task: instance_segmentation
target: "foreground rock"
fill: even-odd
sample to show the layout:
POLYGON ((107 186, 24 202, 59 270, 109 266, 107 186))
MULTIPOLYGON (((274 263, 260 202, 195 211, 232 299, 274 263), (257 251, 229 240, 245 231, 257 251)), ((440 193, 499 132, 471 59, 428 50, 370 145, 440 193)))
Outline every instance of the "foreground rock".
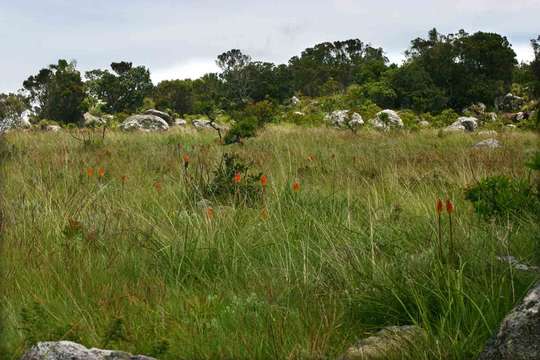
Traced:
POLYGON ((478 119, 474 117, 459 117, 456 121, 446 128, 445 127, 445 131, 451 132, 455 132, 466 131, 471 132, 475 131, 478 127, 478 119))
POLYGON ((504 96, 500 97, 495 100, 495 106, 498 111, 513 112, 519 111, 526 103, 525 99, 518 96, 513 95, 512 93, 509 93, 504 96))
POLYGON ((83 126, 86 127, 91 127, 102 126, 106 124, 108 120, 104 117, 100 117, 93 115, 88 112, 86 112, 83 116, 83 126))
POLYGON ((391 128, 403 128, 404 126, 403 121, 395 111, 386 109, 376 114, 375 118, 370 121, 374 128, 381 130, 388 130, 391 128))
POLYGON ((79 344, 68 341, 61 341, 57 342, 41 342, 34 346, 22 356, 21 360, 157 360, 150 357, 139 355, 132 355, 128 353, 118 351, 95 349, 96 348, 89 349, 79 344))
POLYGON ((520 271, 533 272, 539 272, 540 268, 537 266, 531 266, 523 263, 519 261, 516 257, 509 255, 507 256, 497 256, 497 260, 507 263, 515 269, 520 271))
POLYGON ((396 357, 405 350, 405 348, 415 341, 418 337, 422 336, 423 332, 418 326, 392 326, 382 330, 373 336, 360 340, 356 345, 348 349, 346 353, 339 360, 381 360, 396 357))
POLYGON ((168 113, 164 112, 154 109, 149 109, 144 112, 145 115, 153 115, 159 117, 167 122, 168 125, 172 125, 173 124, 171 116, 168 113))
POLYGON ((169 126, 166 121, 159 117, 154 115, 132 115, 125 120, 120 126, 120 129, 127 131, 135 130, 148 131, 163 131, 168 130, 169 126))
POLYGON ((491 149, 498 148, 502 146, 499 141, 493 138, 489 138, 491 139, 488 139, 481 141, 473 146, 475 148, 487 148, 491 149))
POLYGON ((325 116, 325 120, 333 126, 343 128, 357 128, 364 124, 364 121, 361 115, 355 112, 352 112, 348 110, 337 110, 325 116))
POLYGON ((516 307, 504 318, 500 327, 497 333, 488 343, 486 348, 479 358, 479 360, 536 360, 540 359, 540 283, 538 283, 526 296, 520 305, 516 307))

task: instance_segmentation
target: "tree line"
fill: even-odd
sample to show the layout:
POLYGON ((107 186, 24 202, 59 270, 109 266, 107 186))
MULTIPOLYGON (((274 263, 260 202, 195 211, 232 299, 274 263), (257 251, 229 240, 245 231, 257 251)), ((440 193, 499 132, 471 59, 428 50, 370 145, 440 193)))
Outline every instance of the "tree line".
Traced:
POLYGON ((0 118, 25 108, 32 107, 38 118, 77 124, 86 110, 99 108, 103 112, 114 114, 136 112, 148 103, 161 110, 179 114, 208 114, 219 110, 234 114, 262 101, 274 104, 283 104, 295 95, 314 97, 332 96, 353 89, 361 100, 370 101, 383 108, 411 109, 416 112, 438 113, 448 108, 458 111, 473 103, 482 102, 490 106, 495 98, 511 91, 517 92, 530 99, 540 97, 540 36, 530 41, 536 58, 530 63, 518 63, 514 52, 507 38, 496 33, 480 32, 470 34, 462 30, 451 34, 442 34, 433 28, 426 37, 412 40, 405 54, 407 58, 402 65, 390 64, 382 48, 376 48, 357 39, 321 43, 306 49, 298 56, 291 58, 287 64, 276 64, 254 60, 236 48, 218 56, 216 62, 222 72, 207 74, 195 80, 165 80, 153 86, 148 68, 124 61, 112 63, 110 69, 97 69, 81 74, 74 61, 61 60, 41 70, 24 81, 22 90, 17 94, 0 94, 0 118))

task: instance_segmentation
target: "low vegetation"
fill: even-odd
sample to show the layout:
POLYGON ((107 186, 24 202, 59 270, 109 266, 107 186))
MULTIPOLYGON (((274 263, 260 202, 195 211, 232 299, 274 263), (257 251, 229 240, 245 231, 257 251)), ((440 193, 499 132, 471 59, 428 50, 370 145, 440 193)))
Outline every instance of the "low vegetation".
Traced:
POLYGON ((15 359, 35 341, 70 339, 88 346, 115 348, 165 359, 313 359, 336 358, 357 340, 392 325, 418 325, 425 331, 398 357, 404 359, 471 359, 477 356, 506 313, 537 279, 537 274, 517 270, 496 257, 510 255, 532 265, 540 265, 540 225, 538 209, 538 173, 532 168, 538 161, 538 136, 532 132, 504 131, 497 136, 504 146, 496 149, 473 149, 481 136, 475 133, 444 134, 434 130, 379 132, 367 129, 356 133, 328 129, 269 124, 256 137, 224 148, 213 132, 177 128, 164 133, 124 133, 112 130, 98 141, 83 142, 75 139, 76 129, 56 133, 14 132, 4 135, 0 156, 2 220, 2 325, 1 352, 6 359, 15 359), (499 186, 512 192, 512 201, 489 196, 499 186), (447 205, 436 208, 439 199, 447 205))

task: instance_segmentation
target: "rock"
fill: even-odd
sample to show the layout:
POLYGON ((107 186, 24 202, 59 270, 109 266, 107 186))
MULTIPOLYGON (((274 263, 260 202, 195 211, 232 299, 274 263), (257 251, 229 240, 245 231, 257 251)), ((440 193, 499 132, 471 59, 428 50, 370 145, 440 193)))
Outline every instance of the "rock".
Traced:
POLYGON ((149 109, 144 112, 145 115, 153 115, 159 117, 167 122, 168 125, 172 125, 172 119, 170 115, 165 112, 160 111, 155 109, 149 109))
POLYGON ((380 331, 373 336, 361 340, 354 346, 350 347, 344 355, 339 359, 344 360, 369 360, 380 359, 380 360, 397 357, 405 348, 414 341, 417 337, 422 336, 423 330, 416 326, 391 326, 380 331))
POLYGON ((344 128, 356 128, 364 124, 364 121, 361 115, 355 112, 352 112, 348 110, 337 110, 325 116, 325 121, 329 122, 333 126, 344 128))
MULTIPOLYGON (((211 124, 210 120, 200 119, 196 119, 198 120, 193 120, 192 123, 193 126, 198 129, 214 129, 211 125, 211 124)), ((226 130, 228 129, 224 126, 220 124, 218 124, 214 122, 214 126, 219 129, 222 130, 226 130)))
POLYGON ((528 120, 530 114, 527 112, 519 112, 515 114, 514 114, 511 116, 511 120, 514 122, 518 122, 518 123, 524 120, 528 120))
POLYGON ((527 294, 521 303, 517 306, 504 318, 498 331, 489 341, 485 349, 477 360, 536 360, 540 359, 540 283, 537 283, 533 289, 527 294))
POLYGON ((185 126, 187 125, 187 121, 185 119, 177 118, 176 120, 175 118, 174 125, 179 126, 185 126))
POLYGON ((477 129, 478 125, 478 119, 474 117, 459 117, 455 122, 446 128, 445 127, 445 131, 451 131, 449 132, 460 131, 467 131, 472 132, 477 129))
POLYGON ((422 120, 418 122, 418 125, 421 127, 429 127, 430 125, 430 123, 429 122, 425 120, 422 120))
POLYGON ((86 112, 83 116, 83 126, 86 127, 92 127, 105 125, 108 121, 104 118, 96 116, 93 115, 88 112, 86 112))
POLYGON ((497 260, 508 263, 515 269, 520 271, 524 271, 539 272, 540 268, 536 266, 530 266, 523 263, 522 263, 513 256, 497 256, 497 260))
POLYGON ((133 115, 129 117, 120 125, 120 129, 127 131, 133 130, 150 131, 161 131, 168 130, 169 126, 163 119, 157 116, 153 115, 149 115, 133 115))
POLYGON ((103 350, 94 348, 89 349, 79 344, 69 341, 60 341, 56 342, 41 342, 35 345, 22 356, 20 360, 157 360, 153 358, 141 355, 132 355, 125 352, 110 350, 103 350))
POLYGON ((383 130, 387 130, 393 127, 402 128, 404 125, 402 120, 399 116, 395 111, 386 109, 376 114, 375 118, 370 120, 370 122, 376 129, 383 130))
POLYGON ((517 127, 516 125, 512 124, 508 124, 504 127, 511 129, 516 129, 517 127))
POLYGON ((499 142, 498 140, 492 138, 481 141, 473 146, 475 148, 488 148, 492 149, 501 147, 502 146, 499 142))
POLYGON ((298 97, 294 96, 290 99, 290 103, 295 106, 300 104, 301 102, 301 101, 298 97))
POLYGON ((485 130, 478 132, 478 135, 484 137, 488 136, 491 137, 496 136, 498 135, 497 131, 493 130, 485 130))
POLYGON ((296 111, 292 113, 295 115, 300 116, 305 116, 305 113, 304 112, 296 111))
POLYGON ((481 116, 485 114, 486 110, 486 106, 484 103, 478 102, 480 103, 473 104, 463 110, 463 113, 475 116, 481 116))
POLYGON ((486 114, 485 113, 484 120, 490 122, 496 122, 498 119, 498 117, 496 113, 494 112, 490 112, 486 114))
POLYGON ((57 132, 61 131, 63 129, 58 125, 46 125, 43 129, 44 131, 57 132))
POLYGON ((498 111, 514 112, 518 111, 525 105, 526 101, 522 98, 518 96, 513 95, 512 93, 509 93, 504 96, 498 97, 495 101, 495 106, 498 111))

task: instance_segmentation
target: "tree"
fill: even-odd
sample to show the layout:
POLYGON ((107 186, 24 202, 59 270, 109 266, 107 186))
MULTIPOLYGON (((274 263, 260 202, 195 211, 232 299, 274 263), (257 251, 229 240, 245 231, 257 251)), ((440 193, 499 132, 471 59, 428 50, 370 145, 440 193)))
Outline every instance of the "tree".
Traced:
POLYGON ((536 97, 540 99, 540 34, 537 39, 531 40, 531 44, 533 48, 535 58, 531 63, 531 71, 535 82, 533 86, 533 92, 536 97))
POLYGON ((10 93, 6 94, 4 93, 0 93, 0 121, 7 119, 14 119, 20 117, 23 112, 28 109, 28 101, 23 95, 10 93))
POLYGON ((144 98, 150 95, 153 89, 149 70, 143 66, 133 67, 132 63, 123 61, 116 63, 112 62, 111 67, 114 73, 108 71, 99 69, 86 72, 87 83, 86 84, 89 94, 99 100, 105 102, 104 110, 111 113, 126 112, 132 113, 137 111, 143 104, 144 98))
POLYGON ((216 63, 222 71, 220 77, 224 82, 225 97, 229 103, 224 105, 227 107, 235 107, 240 106, 249 102, 248 95, 249 77, 249 73, 246 69, 251 62, 251 56, 244 54, 238 49, 232 49, 218 56, 216 63))
POLYGON ((188 79, 189 80, 168 80, 160 82, 154 89, 152 96, 156 104, 156 107, 160 110, 171 110, 181 115, 192 113, 194 105, 194 100, 193 81, 188 79))
POLYGON ((36 111, 40 117, 69 123, 75 123, 80 120, 84 111, 83 102, 85 97, 84 86, 79 71, 76 70, 76 63, 73 61, 59 60, 57 64, 53 64, 48 67, 41 70, 37 75, 31 76, 23 82, 23 86, 26 91, 31 102, 37 104, 36 111))

